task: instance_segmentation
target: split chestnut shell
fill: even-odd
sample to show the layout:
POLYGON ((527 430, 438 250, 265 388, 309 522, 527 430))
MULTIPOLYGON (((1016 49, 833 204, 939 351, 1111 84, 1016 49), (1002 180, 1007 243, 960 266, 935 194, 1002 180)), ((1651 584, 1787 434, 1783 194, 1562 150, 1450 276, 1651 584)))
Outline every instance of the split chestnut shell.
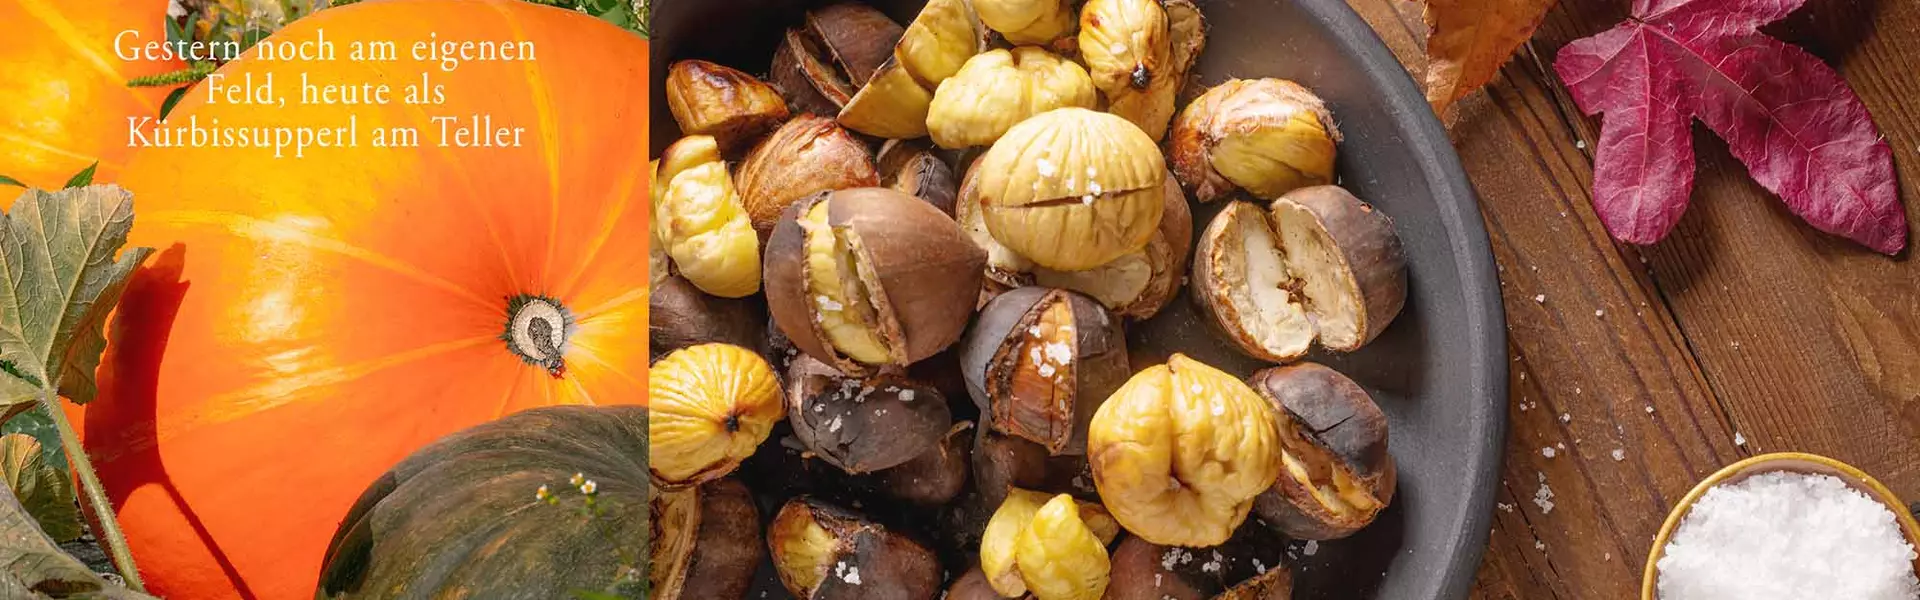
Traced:
POLYGON ((1129 377, 1126 339, 1119 320, 1089 297, 1069 291, 1028 286, 1008 292, 989 302, 961 346, 962 371, 971 395, 995 431, 1041 444, 1051 454, 1085 454, 1088 422, 1103 401, 1129 377))
POLYGON ((755 230, 765 237, 787 205, 818 192, 879 185, 879 175, 872 156, 865 145, 829 119, 813 115, 801 115, 787 122, 753 149, 741 162, 735 175, 735 183, 755 230))
POLYGON ((808 497, 801 497, 788 501, 778 512, 769 528, 768 541, 777 575, 787 591, 800 600, 879 600, 936 598, 943 573, 938 557, 922 543, 854 512, 808 497))
POLYGON ((1397 482, 1397 469, 1388 448, 1388 420, 1369 394, 1355 382, 1335 370, 1312 362, 1261 370, 1251 378, 1251 386, 1272 404, 1280 420, 1283 471, 1273 487, 1256 499, 1255 510, 1262 520, 1283 534, 1300 539, 1323 540, 1347 537, 1371 523, 1392 500, 1397 482))
POLYGON ((786 386, 789 419, 797 439, 819 458, 852 474, 869 473, 901 465, 933 449, 951 427, 951 418, 945 397, 932 387, 897 375, 883 374, 868 378, 849 377, 810 357, 802 356, 794 360, 788 371, 786 386))
POLYGON ((896 371, 938 353, 958 340, 973 310, 986 258, 952 219, 925 201, 885 188, 862 188, 817 194, 789 206, 771 235, 766 252, 765 281, 769 307, 776 324, 799 350, 848 375, 864 376, 883 371, 896 371))

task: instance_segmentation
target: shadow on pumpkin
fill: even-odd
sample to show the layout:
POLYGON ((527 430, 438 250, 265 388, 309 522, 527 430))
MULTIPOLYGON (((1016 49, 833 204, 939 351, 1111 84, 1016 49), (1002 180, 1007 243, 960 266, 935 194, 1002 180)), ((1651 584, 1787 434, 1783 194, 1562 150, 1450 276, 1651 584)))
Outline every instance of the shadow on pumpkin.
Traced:
POLYGON ((186 247, 176 243, 154 257, 131 276, 110 327, 111 342, 108 352, 103 356, 99 382, 103 397, 111 397, 117 410, 87 410, 83 430, 90 454, 100 452, 101 440, 119 440, 114 461, 118 472, 139 474, 139 479, 123 482, 107 492, 116 511, 121 510, 133 490, 148 485, 160 485, 216 563, 240 597, 251 600, 257 597, 168 476, 156 446, 156 410, 160 368, 175 319, 192 283, 181 280, 185 264, 186 247))

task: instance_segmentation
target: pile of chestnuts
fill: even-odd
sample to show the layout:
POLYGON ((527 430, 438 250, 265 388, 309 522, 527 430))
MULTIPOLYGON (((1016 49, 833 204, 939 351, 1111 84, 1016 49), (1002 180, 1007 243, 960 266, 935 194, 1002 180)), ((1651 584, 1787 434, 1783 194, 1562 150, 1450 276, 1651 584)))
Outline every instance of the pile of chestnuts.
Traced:
POLYGON ((1375 340, 1404 307, 1406 262, 1390 218, 1333 183, 1340 134, 1329 108, 1309 89, 1281 79, 1228 80, 1203 89, 1193 72, 1206 49, 1206 18, 1193 0, 932 0, 907 24, 856 1, 816 7, 785 31, 764 77, 699 59, 675 62, 666 75, 667 105, 683 135, 652 163, 651 412, 654 595, 667 600, 741 598, 770 584, 804 600, 983 600, 1282 599, 1293 593, 1280 539, 1342 539, 1367 526, 1393 500, 1396 476, 1384 415, 1363 387, 1333 369, 1302 360, 1313 348, 1349 353, 1375 340), (1127 328, 1162 312, 1184 289, 1221 342, 1272 365, 1245 379, 1181 354, 1143 365, 1129 352, 1127 328), (1196 207, 1222 203, 1196 233, 1196 207))

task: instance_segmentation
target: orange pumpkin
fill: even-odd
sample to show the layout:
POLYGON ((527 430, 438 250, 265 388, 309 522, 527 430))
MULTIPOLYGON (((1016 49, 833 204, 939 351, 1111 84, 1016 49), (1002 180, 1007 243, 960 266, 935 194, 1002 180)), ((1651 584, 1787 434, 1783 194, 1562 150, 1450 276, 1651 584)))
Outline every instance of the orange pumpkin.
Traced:
POLYGON ((267 62, 248 56, 221 68, 231 83, 273 74, 286 107, 208 103, 196 93, 170 119, 176 127, 194 115, 202 125, 316 127, 358 122, 358 148, 309 148, 304 159, 253 148, 148 148, 137 155, 120 180, 135 196, 136 221, 129 243, 160 250, 132 280, 111 325, 98 400, 73 412, 151 590, 172 598, 312 598, 329 537, 362 490, 411 452, 448 433, 530 407, 561 404, 645 404, 646 330, 647 47, 640 37, 576 12, 511 0, 389 0, 325 9, 274 34, 269 43, 330 40, 338 55, 332 62, 267 62), (532 42, 535 60, 462 63, 448 72, 435 60, 413 60, 412 43, 427 40, 532 42), (387 83, 393 96, 389 105, 297 104, 301 71, 313 82, 387 83), (491 115, 493 127, 525 127, 519 147, 440 147, 442 115, 466 124, 471 115, 491 115), (353 41, 395 41, 402 61, 357 63, 346 59, 353 41), (407 105, 404 88, 425 74, 446 92, 444 105, 407 105), (418 148, 372 148, 375 128, 418 128, 418 148))
MULTIPOLYGON (((174 71, 186 67, 179 60, 121 60, 117 55, 114 44, 124 31, 135 30, 140 41, 166 41, 164 23, 168 0, 100 0, 76 3, 51 0, 0 0, 0 20, 7 35, 0 45, 0 169, 0 173, 41 189, 56 189, 88 165, 99 162, 95 181, 112 181, 130 154, 126 130, 129 116, 155 116, 170 88, 128 88, 125 83, 131 78, 174 71)), ((9 203, 18 191, 0 191, 0 202, 9 203)), ((124 46, 136 39, 130 35, 120 40, 124 46)))

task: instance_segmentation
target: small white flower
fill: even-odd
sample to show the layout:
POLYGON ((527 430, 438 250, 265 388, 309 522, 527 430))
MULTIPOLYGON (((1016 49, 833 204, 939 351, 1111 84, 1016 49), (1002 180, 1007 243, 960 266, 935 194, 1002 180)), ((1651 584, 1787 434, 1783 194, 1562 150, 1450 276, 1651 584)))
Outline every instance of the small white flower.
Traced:
POLYGON ((539 486, 536 492, 536 498, 540 501, 544 501, 551 497, 551 493, 549 487, 543 484, 544 485, 539 486))
POLYGON ((583 473, 576 472, 569 478, 569 482, 571 485, 578 486, 583 485, 586 480, 583 473))
POLYGON ((592 495, 597 491, 597 482, 591 480, 587 480, 580 485, 580 489, 583 494, 592 495))

